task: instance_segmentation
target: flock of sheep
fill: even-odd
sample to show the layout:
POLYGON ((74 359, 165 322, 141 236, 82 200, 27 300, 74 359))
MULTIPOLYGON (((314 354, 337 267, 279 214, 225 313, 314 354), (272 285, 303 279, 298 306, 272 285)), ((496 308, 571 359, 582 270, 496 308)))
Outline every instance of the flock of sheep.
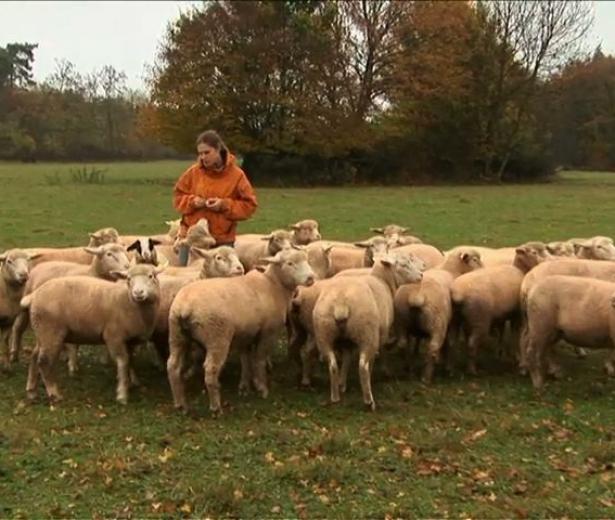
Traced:
POLYGON ((237 352, 241 362, 240 393, 254 387, 263 397, 267 397, 271 347, 286 328, 289 354, 301 366, 301 384, 310 385, 314 363, 320 359, 329 367, 331 402, 337 402, 346 390, 348 369, 358 354, 359 377, 365 406, 376 409, 370 381, 375 358, 395 346, 416 352, 424 339, 423 381, 431 382, 438 364, 451 368, 451 350, 465 344, 468 372, 476 373, 476 356, 494 330, 502 335, 507 321, 519 347, 515 351, 521 371, 529 371, 534 387, 541 390, 546 373, 557 377, 561 372, 552 350, 560 338, 579 348, 610 348, 613 353, 606 363, 607 374, 615 376, 615 247, 611 238, 573 239, 557 243, 528 242, 517 247, 495 249, 462 245, 444 252, 406 233, 406 229, 394 224, 371 230, 378 235, 358 243, 322 241, 317 221, 305 220, 266 235, 239 235, 234 247, 217 247, 203 218, 179 240, 177 221, 168 222, 169 232, 156 237, 122 236, 111 227, 91 233, 87 247, 12 249, 0 254, 0 338, 5 366, 18 359, 25 330, 30 323, 35 336, 26 389, 28 400, 37 399, 39 373, 50 401, 61 400, 54 367, 62 351, 67 350, 69 374, 77 369, 77 346, 83 344, 104 344, 117 367, 117 401, 127 403, 129 387, 137 382, 131 361, 136 345, 152 343, 159 361, 165 364, 175 406, 186 410, 185 380, 202 368, 211 411, 221 412, 219 376, 231 351, 237 352), (190 245, 190 265, 181 268, 177 252, 179 245, 190 245))

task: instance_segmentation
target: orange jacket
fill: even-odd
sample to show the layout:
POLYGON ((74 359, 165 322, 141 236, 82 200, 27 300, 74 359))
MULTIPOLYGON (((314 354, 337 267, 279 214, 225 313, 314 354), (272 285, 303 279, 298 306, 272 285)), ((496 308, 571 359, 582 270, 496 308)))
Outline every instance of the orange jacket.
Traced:
POLYGON ((173 196, 173 201, 175 209, 182 213, 180 236, 184 237, 188 228, 203 218, 208 219, 210 232, 218 243, 229 243, 235 241, 237 221, 249 218, 255 211, 257 207, 257 200, 253 189, 244 172, 236 164, 234 155, 229 154, 226 165, 222 171, 205 170, 199 162, 193 165, 183 173, 174 187, 173 196), (204 207, 195 209, 193 202, 196 196, 207 198, 217 197, 222 199, 222 211, 214 212, 204 207))

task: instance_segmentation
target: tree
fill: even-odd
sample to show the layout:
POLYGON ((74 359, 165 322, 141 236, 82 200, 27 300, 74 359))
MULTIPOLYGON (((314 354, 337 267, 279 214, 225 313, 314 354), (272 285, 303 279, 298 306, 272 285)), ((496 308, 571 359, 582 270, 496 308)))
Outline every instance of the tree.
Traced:
POLYGON ((24 43, 9 43, 4 48, 0 46, 0 88, 10 88, 19 87, 24 88, 33 85, 32 74, 32 66, 34 59, 34 51, 38 46, 38 44, 24 43))

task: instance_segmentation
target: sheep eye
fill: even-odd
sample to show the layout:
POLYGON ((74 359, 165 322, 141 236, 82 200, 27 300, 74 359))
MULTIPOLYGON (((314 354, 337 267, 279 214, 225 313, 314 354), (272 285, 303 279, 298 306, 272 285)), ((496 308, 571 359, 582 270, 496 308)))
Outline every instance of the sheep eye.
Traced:
POLYGON ((289 262, 288 260, 287 265, 292 267, 293 265, 294 267, 294 262, 290 261, 289 262))
POLYGON ((222 257, 221 256, 217 256, 216 259, 216 261, 222 261, 222 257))

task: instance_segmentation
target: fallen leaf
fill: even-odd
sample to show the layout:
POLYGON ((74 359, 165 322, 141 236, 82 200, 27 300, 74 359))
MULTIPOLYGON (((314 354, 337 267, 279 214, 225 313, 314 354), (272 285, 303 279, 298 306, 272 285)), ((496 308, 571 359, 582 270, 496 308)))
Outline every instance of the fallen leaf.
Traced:
POLYGON ((235 491, 234 489, 233 495, 235 500, 240 500, 244 498, 244 495, 242 491, 238 489, 236 489, 235 491))
POLYGON ((464 442, 474 442, 481 438, 482 437, 487 433, 487 429, 483 429, 475 432, 471 434, 464 438, 464 442))
POLYGON ((274 463, 275 462, 275 458, 272 452, 268 452, 265 454, 265 458, 266 462, 270 463, 274 463))
POLYGON ((278 514, 276 513, 280 513, 281 509, 280 506, 273 506, 271 509, 271 513, 278 514))
POLYGON ((408 459, 412 458, 413 454, 413 451, 411 447, 410 446, 406 446, 401 452, 402 459, 403 458, 408 459))

